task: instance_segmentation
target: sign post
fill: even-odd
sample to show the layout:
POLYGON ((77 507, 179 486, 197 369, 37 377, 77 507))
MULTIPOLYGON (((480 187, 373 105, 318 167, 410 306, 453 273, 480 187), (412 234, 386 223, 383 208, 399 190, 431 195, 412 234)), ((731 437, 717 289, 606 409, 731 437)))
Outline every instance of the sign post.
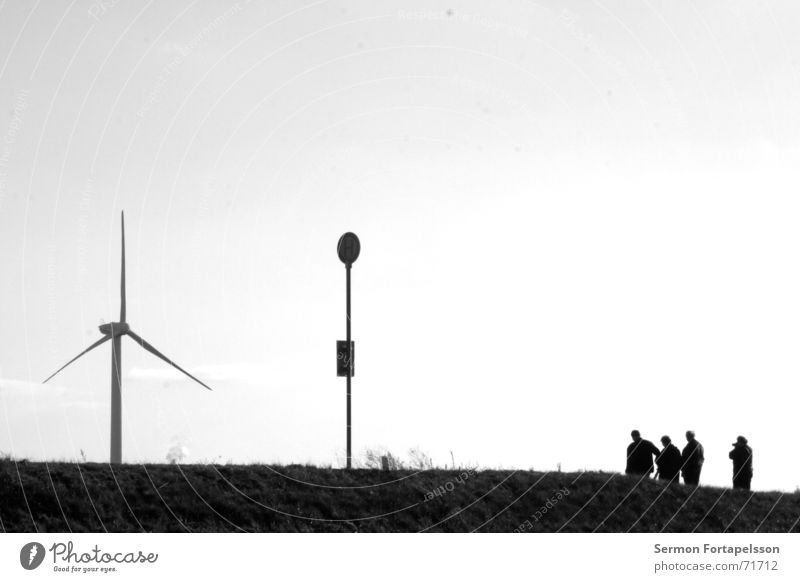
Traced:
POLYGON ((346 437, 347 448, 346 469, 352 469, 351 429, 352 425, 351 408, 351 386, 354 373, 354 343, 351 337, 351 271, 352 263, 356 261, 360 253, 360 241, 354 233, 348 232, 341 236, 337 244, 337 255, 345 265, 346 271, 346 342, 337 341, 337 375, 346 375, 347 384, 346 401, 346 414, 347 418, 346 437))

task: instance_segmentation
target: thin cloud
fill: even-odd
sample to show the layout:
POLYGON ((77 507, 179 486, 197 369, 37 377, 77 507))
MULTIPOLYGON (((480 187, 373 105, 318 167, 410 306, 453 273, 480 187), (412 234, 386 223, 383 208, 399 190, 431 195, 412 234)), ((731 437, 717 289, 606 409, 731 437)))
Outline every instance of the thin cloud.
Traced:
MULTIPOLYGON (((233 382, 249 384, 259 383, 266 373, 266 369, 262 365, 243 363, 236 363, 232 364, 210 365, 198 366, 186 369, 192 374, 207 383, 222 382, 233 382)), ((194 382, 178 370, 170 367, 145 368, 133 367, 125 377, 133 381, 169 383, 176 382, 194 382)))
POLYGON ((91 409, 102 407, 104 408, 107 407, 107 403, 99 401, 77 400, 75 401, 65 401, 60 405, 64 408, 91 409))
POLYGON ((50 383, 44 384, 41 382, 35 382, 23 380, 0 377, 0 391, 7 393, 15 393, 48 390, 50 392, 62 393, 67 389, 62 385, 50 383))

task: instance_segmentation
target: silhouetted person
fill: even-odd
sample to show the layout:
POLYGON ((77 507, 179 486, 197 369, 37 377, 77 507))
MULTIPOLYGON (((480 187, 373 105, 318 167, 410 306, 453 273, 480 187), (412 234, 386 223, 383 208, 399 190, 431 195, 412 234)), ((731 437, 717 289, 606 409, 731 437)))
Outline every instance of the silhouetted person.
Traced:
POLYGON ((737 441, 733 443, 734 449, 729 453, 729 457, 733 462, 733 487, 746 490, 750 489, 753 471, 752 464, 752 449, 748 446, 746 437, 738 436, 737 441))
POLYGON ((660 452, 654 444, 648 440, 642 439, 638 430, 632 430, 631 435, 633 441, 627 448, 627 453, 626 474, 637 475, 648 475, 652 473, 654 469, 653 462, 653 457, 658 456, 660 452))
POLYGON ((703 447, 695 438, 695 433, 687 430, 686 435, 687 444, 682 451, 682 471, 685 484, 697 486, 699 483, 700 475, 704 461, 704 451, 703 447))
POLYGON ((660 453, 656 460, 656 464, 658 468, 658 475, 659 479, 668 481, 677 480, 682 466, 682 458, 680 450, 672 443, 670 437, 665 435, 661 438, 661 442, 664 448, 660 453))

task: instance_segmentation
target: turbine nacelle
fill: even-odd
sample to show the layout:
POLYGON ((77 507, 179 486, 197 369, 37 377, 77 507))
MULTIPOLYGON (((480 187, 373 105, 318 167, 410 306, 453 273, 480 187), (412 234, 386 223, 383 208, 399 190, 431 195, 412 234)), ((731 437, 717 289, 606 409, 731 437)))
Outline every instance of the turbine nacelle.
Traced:
POLYGON ((99 326, 99 329, 102 334, 113 337, 118 336, 126 335, 130 330, 130 325, 124 322, 112 322, 110 323, 106 323, 99 326))

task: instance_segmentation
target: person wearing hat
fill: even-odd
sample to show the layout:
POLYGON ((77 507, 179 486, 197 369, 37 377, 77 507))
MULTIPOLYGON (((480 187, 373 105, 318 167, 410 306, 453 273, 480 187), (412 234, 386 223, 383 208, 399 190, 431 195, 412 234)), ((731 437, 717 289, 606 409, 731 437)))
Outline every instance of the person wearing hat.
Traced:
POLYGON ((735 448, 729 453, 729 457, 733 462, 733 487, 746 490, 750 489, 753 472, 752 461, 753 454, 746 438, 742 436, 738 436, 736 442, 731 445, 735 448))
POLYGON ((662 480, 670 481, 677 480, 681 469, 681 452, 675 445, 671 443, 671 438, 666 435, 661 437, 661 442, 664 447, 656 460, 658 471, 657 477, 662 480))
POLYGON ((698 486, 701 472, 704 461, 704 450, 702 445, 696 440, 694 431, 689 430, 685 433, 687 443, 682 452, 682 472, 685 484, 688 485, 698 486))

